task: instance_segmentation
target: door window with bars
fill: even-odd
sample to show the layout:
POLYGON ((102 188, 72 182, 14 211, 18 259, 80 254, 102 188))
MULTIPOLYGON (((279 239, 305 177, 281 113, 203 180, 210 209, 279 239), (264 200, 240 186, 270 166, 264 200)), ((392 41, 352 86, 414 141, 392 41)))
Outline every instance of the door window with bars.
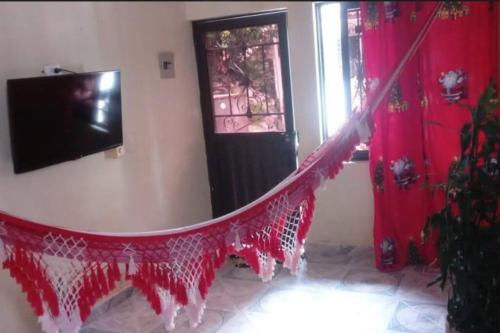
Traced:
POLYGON ((267 24, 269 25, 254 26, 229 30, 208 32, 205 38, 205 42, 212 101, 215 133, 286 132, 281 65, 278 24, 267 24))

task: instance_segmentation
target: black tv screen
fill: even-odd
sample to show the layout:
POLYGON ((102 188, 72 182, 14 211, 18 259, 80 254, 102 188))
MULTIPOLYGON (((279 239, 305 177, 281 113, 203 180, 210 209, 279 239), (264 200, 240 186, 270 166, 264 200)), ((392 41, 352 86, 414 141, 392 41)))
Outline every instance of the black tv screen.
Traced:
POLYGON ((71 74, 7 80, 7 86, 9 117, 12 152, 15 173, 21 173, 41 168, 58 163, 75 159, 122 145, 121 86, 120 71, 93 72, 91 73, 71 74))

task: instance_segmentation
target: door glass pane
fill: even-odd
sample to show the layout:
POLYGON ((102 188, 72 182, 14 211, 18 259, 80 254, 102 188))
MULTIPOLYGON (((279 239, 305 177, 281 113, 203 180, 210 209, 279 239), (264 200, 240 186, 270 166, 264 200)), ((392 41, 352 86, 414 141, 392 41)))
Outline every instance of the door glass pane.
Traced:
POLYGON ((212 32, 207 33, 205 37, 205 43, 212 99, 213 112, 216 133, 283 132, 286 130, 284 112, 282 80, 278 28, 276 24, 267 25, 212 32))

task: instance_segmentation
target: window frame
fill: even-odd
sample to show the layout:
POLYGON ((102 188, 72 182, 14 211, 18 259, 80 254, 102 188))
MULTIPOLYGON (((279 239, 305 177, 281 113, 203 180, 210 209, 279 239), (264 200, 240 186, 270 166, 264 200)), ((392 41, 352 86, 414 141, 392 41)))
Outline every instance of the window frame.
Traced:
MULTIPOLYGON (((340 4, 341 26, 341 51, 343 79, 344 83, 345 105, 344 113, 347 119, 352 112, 351 103, 352 99, 351 95, 350 68, 348 30, 348 10, 360 7, 360 1, 335 1, 340 4)), ((319 98, 321 126, 321 132, 322 142, 328 138, 327 115, 325 108, 325 81, 323 49, 323 37, 321 17, 321 7, 333 3, 332 1, 323 1, 314 3, 317 53, 319 84, 319 98)), ((369 152, 365 149, 358 149, 354 151, 351 161, 367 161, 369 157, 369 152)))

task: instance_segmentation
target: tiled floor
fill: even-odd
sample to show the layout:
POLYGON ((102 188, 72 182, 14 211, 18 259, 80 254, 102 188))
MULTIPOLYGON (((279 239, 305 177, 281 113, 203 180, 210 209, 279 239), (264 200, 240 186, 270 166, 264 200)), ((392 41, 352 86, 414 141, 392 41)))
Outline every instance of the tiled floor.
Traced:
MULTIPOLYGON (((395 333, 399 332, 444 333, 446 317, 446 295, 436 287, 427 288, 426 284, 436 277, 437 271, 414 266, 395 273, 382 273, 373 268, 373 250, 368 248, 336 247, 325 245, 309 244, 306 249, 307 262, 304 272, 298 277, 292 276, 285 270, 278 269, 275 279, 269 283, 262 283, 251 270, 243 268, 235 268, 229 263, 222 269, 209 293, 207 307, 202 324, 196 329, 191 328, 182 313, 177 316, 175 333, 264 333, 268 332, 311 333, 333 332, 346 333, 395 333)), ((165 333, 159 318, 153 314, 145 300, 138 292, 130 289, 96 309, 80 333, 165 333)))

